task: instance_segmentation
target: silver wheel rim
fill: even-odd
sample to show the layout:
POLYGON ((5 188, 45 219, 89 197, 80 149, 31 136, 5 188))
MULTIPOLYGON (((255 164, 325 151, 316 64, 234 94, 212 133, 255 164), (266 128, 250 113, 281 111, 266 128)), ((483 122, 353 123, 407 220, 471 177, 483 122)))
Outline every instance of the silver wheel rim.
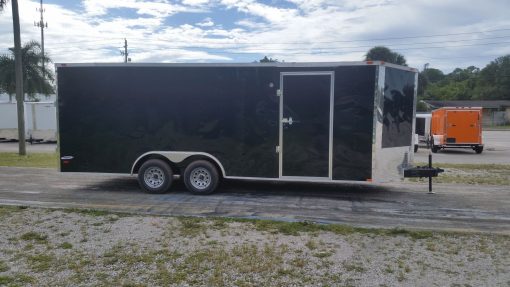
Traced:
POLYGON ((165 177, 164 173, 162 169, 158 167, 151 167, 147 169, 146 169, 144 173, 144 181, 147 186, 151 188, 157 188, 161 187, 164 183, 165 179, 165 177))
POLYGON ((194 169, 193 169, 190 174, 190 180, 191 184, 194 188, 202 190, 205 189, 211 185, 212 179, 210 172, 206 169, 202 167, 198 167, 194 169))

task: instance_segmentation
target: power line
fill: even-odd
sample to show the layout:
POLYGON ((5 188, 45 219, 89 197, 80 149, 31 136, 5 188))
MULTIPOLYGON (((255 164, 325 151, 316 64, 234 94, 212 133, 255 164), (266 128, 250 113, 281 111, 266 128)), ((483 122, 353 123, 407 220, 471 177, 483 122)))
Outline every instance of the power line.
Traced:
MULTIPOLYGON (((267 45, 276 44, 298 44, 321 43, 345 43, 354 42, 373 41, 394 40, 398 40, 416 38, 422 38, 441 37, 463 35, 476 34, 496 32, 501 31, 510 31, 510 28, 506 28, 504 29, 499 29, 479 31, 471 32, 453 33, 445 34, 425 35, 419 36, 420 35, 408 36, 397 37, 379 38, 366 39, 348 40, 343 40, 321 41, 317 41, 309 42, 311 41, 288 42, 245 42, 238 39, 229 39, 238 42, 233 42, 230 44, 263 44, 267 45)), ((192 42, 199 43, 218 43, 218 41, 194 41, 192 42)), ((147 38, 134 38, 130 37, 130 39, 147 41, 147 38)), ((157 40, 164 41, 170 41, 170 39, 157 38, 157 40)), ((178 40, 172 39, 172 42, 184 42, 178 40)), ((219 39, 222 40, 228 40, 226 39, 219 39)))
MULTIPOLYGON (((484 40, 510 38, 510 34, 509 36, 493 37, 474 39, 469 39, 446 41, 424 42, 409 43, 395 44, 391 44, 383 43, 379 45, 385 46, 389 46, 393 47, 398 46, 426 45, 432 44, 447 43, 453 43, 468 42, 482 40, 484 40)), ((258 49, 263 49, 266 51, 288 49, 305 49, 328 50, 342 49, 361 48, 369 48, 374 46, 372 45, 367 45, 363 46, 354 46, 332 47, 312 47, 306 48, 308 47, 296 48, 292 47, 292 48, 285 47, 279 48, 267 48, 263 47, 258 49)), ((186 48, 209 49, 231 49, 242 48, 240 47, 213 47, 201 46, 187 45, 177 46, 167 46, 166 48, 184 49, 186 48)), ((257 49, 257 47, 252 47, 251 49, 257 49)))
MULTIPOLYGON (((52 47, 58 47, 75 46, 71 44, 95 43, 102 42, 113 41, 113 39, 111 38, 106 38, 102 40, 87 40, 68 42, 62 42, 50 43, 52 47)), ((118 39, 121 40, 121 38, 118 39)))
MULTIPOLYGON (((225 49, 215 50, 217 49, 207 49, 210 51, 182 49, 184 48, 161 47, 161 48, 148 49, 136 48, 131 50, 139 51, 143 52, 162 51, 170 50, 174 51, 193 52, 200 52, 212 54, 235 55, 266 54, 267 50, 246 51, 232 50, 229 51, 225 49)), ((344 53, 363 53, 367 50, 355 50, 333 51, 316 50, 312 49, 308 51, 301 49, 280 49, 282 50, 272 52, 273 54, 294 55, 336 55, 344 53)), ((447 46, 421 47, 417 47, 397 49, 392 49, 396 51, 422 49, 440 49, 461 47, 472 46, 509 44, 510 42, 494 42, 492 43, 484 43, 463 45, 447 46)), ((68 53, 85 50, 90 51, 100 51, 111 52, 115 51, 118 47, 86 48, 78 48, 63 49, 68 53)))
MULTIPOLYGON (((195 43, 199 43, 223 45, 273 45, 296 44, 316 44, 339 43, 348 43, 359 42, 376 41, 397 40, 419 38, 443 37, 450 36, 467 35, 506 31, 510 31, 510 27, 505 29, 499 29, 468 32, 443 34, 406 36, 398 37, 380 38, 349 40, 318 41, 284 42, 247 42, 237 39, 226 38, 208 41, 193 39, 189 40, 195 43)), ((154 42, 159 41, 166 42, 170 39, 158 38, 136 38, 130 37, 131 40, 151 41, 154 42)), ((94 42, 99 42, 103 40, 83 40, 85 41, 63 42, 59 42, 53 43, 53 45, 81 43, 94 42)), ((171 39, 173 43, 188 43, 188 41, 171 39)), ((100 37, 94 37, 104 39, 103 41, 112 40, 112 38, 100 37)), ((491 39, 490 38, 480 38, 483 39, 491 39)), ((495 39, 500 37, 491 37, 495 39)), ((508 37, 507 35, 502 37, 508 37)))
MULTIPOLYGON (((443 43, 441 44, 454 43, 469 42, 482 40, 499 39, 509 38, 510 36, 491 37, 474 39, 468 39, 445 41, 422 42, 395 44, 382 43, 381 45, 391 46, 392 47, 401 46, 424 45, 434 44, 443 43)), ((286 49, 287 50, 302 50, 306 49, 325 50, 352 49, 360 48, 373 47, 371 44, 366 46, 354 46, 332 47, 307 47, 291 48, 287 47, 279 48, 258 48, 266 51, 277 50, 277 51, 286 49)), ((184 49, 188 48, 207 49, 235 49, 241 47, 213 47, 201 46, 183 45, 181 46, 175 45, 171 46, 167 46, 155 49, 184 49)), ((116 48, 114 44, 110 45, 111 47, 106 46, 103 44, 94 44, 91 46, 98 46, 98 49, 112 49, 116 48)), ((82 49, 74 46, 68 46, 66 47, 59 47, 58 46, 59 50, 82 49)), ((499 44, 499 42, 495 43, 474 43, 469 45, 499 44)), ((149 48, 145 48, 142 50, 154 50, 149 48)), ((454 46, 441 46, 444 47, 456 47, 454 46)), ((428 48, 423 46, 419 48, 428 48)), ((253 49, 257 49, 257 47, 252 48, 253 49)), ((461 44, 456 46, 462 46, 461 44)), ((508 43, 506 42, 500 42, 503 43, 508 43)))
MULTIPOLYGON (((504 42, 481 43, 473 44, 456 45, 446 46, 422 47, 398 48, 392 50, 402 50, 429 49, 450 48, 473 46, 494 45, 505 44, 509 44, 510 41, 506 41, 504 42)), ((248 50, 241 52, 233 52, 240 49, 233 49, 233 51, 216 51, 212 53, 233 54, 258 54, 263 53, 272 49, 258 49, 254 51, 248 50)), ((327 49, 314 49, 319 51, 304 53, 296 53, 299 54, 324 54, 333 53, 360 52, 367 52, 364 50, 354 50, 338 51, 320 52, 327 49)), ((187 50, 183 48, 164 47, 159 48, 147 49, 136 48, 131 50, 146 51, 171 50, 187 50)), ((283 48, 276 51, 276 52, 290 54, 294 53, 284 51, 290 51, 295 50, 297 51, 305 49, 295 49, 283 48)), ((351 48, 361 48, 359 47, 348 47, 351 48)), ((209 50, 213 50, 216 48, 211 48, 209 50)), ((338 49, 343 49, 342 47, 338 49)), ((227 48, 223 50, 228 50, 227 48)), ((314 50, 313 48, 309 50, 314 50)))

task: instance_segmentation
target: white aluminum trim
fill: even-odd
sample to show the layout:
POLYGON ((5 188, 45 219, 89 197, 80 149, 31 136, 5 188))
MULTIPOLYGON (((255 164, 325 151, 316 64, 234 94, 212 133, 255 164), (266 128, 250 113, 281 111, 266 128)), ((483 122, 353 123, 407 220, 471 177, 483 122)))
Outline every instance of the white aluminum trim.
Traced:
MULTIPOLYGON (((306 76, 323 75, 331 75, 335 72, 331 71, 316 71, 304 72, 298 71, 296 72, 281 72, 280 74, 284 76, 306 76)), ((283 95, 283 90, 282 93, 283 95)))
POLYGON ((440 146, 456 146, 473 145, 480 145, 480 146, 484 144, 482 144, 474 142, 470 143, 468 142, 466 143, 446 143, 440 146))
POLYGON ((334 71, 331 72, 330 89, 330 110, 329 141, 329 158, 328 156, 329 164, 329 170, 328 175, 330 180, 332 180, 333 174, 333 134, 334 112, 334 91, 335 75, 334 71))
MULTIPOLYGON (((57 151, 61 156, 61 149, 60 145, 61 145, 60 131, 59 106, 59 101, 58 80, 58 74, 57 65, 55 64, 55 98, 56 118, 56 126, 57 130, 56 133, 57 147, 57 151)), ((60 172, 62 171, 61 160, 59 160, 58 163, 58 171, 60 172)))
POLYGON ((294 180, 309 180, 313 181, 320 180, 332 180, 328 177, 320 177, 296 176, 283 176, 279 178, 281 179, 294 180))
POLYGON ((151 151, 143 154, 136 159, 132 166, 131 170, 131 174, 134 174, 134 169, 139 160, 148 155, 153 154, 160 155, 165 157, 174 163, 178 163, 183 161, 189 157, 196 155, 200 155, 205 156, 213 160, 217 163, 221 170, 223 177, 226 177, 226 173, 224 168, 220 161, 214 156, 208 153, 203 152, 183 151, 151 151))
POLYGON ((384 88, 385 84, 385 73, 386 71, 385 66, 378 66, 376 80, 377 78, 377 88, 375 92, 374 101, 374 113, 373 142, 372 173, 371 177, 373 182, 380 182, 385 180, 381 175, 381 169, 387 168, 381 165, 379 158, 382 153, 382 134, 383 126, 382 122, 383 118, 384 88))
POLYGON ((283 121, 282 123, 283 115, 283 90, 284 86, 283 73, 280 73, 280 87, 279 92, 280 90, 279 97, 279 155, 278 153, 279 161, 279 177, 282 177, 282 168, 283 148, 283 121))
POLYGON ((325 177, 314 178, 312 177, 308 178, 304 177, 285 177, 281 178, 275 177, 276 178, 258 177, 250 177, 230 176, 226 176, 225 179, 240 180, 261 181, 284 182, 298 182, 321 183, 349 183, 362 184, 364 183, 369 184, 373 183, 365 181, 343 180, 332 180, 325 177))
POLYGON ((280 72, 280 94, 279 137, 279 177, 284 179, 283 172, 283 123, 285 119, 283 117, 283 109, 284 87, 284 76, 330 76, 330 104, 329 131, 328 164, 328 177, 319 177, 322 178, 327 178, 332 181, 333 159, 333 132, 334 110, 334 83, 335 75, 334 71, 317 71, 301 72, 297 72, 280 72))
POLYGON ((414 90, 413 101, 414 104, 413 107, 412 130, 411 136, 412 138, 411 144, 409 150, 409 157, 408 164, 413 165, 414 165, 414 144, 418 145, 419 141, 420 140, 416 141, 414 140, 416 131, 416 115, 417 99, 418 79, 418 73, 416 73, 415 76, 414 90))
POLYGON ((55 68, 66 67, 270 67, 293 68, 306 68, 315 67, 319 68, 326 67, 349 66, 380 66, 382 65, 403 70, 412 71, 417 71, 416 69, 412 68, 379 61, 347 61, 343 62, 289 62, 267 63, 56 63, 55 68))

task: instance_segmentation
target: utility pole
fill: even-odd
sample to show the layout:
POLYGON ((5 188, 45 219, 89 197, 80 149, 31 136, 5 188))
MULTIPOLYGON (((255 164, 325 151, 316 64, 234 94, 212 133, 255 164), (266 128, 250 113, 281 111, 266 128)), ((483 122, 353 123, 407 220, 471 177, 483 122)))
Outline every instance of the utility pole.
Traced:
POLYGON ((17 110, 18 128, 19 150, 19 155, 26 155, 25 131, 24 114, 24 98, 23 83, 22 56, 21 51, 20 28, 18 2, 17 0, 11 0, 12 5, 13 27, 14 38, 15 64, 15 76, 16 88, 17 110))
POLYGON ((42 63, 42 70, 43 80, 45 77, 45 71, 44 54, 45 56, 44 49, 44 29, 48 27, 47 21, 45 24, 43 17, 43 14, 45 10, 43 7, 43 0, 40 0, 40 8, 35 8, 37 9, 35 10, 40 12, 40 21, 38 22, 34 22, 34 26, 39 27, 40 27, 41 31, 41 51, 42 55, 41 59, 42 63))
POLYGON ((128 46, 126 38, 124 40, 124 49, 123 53, 121 50, 121 55, 125 56, 124 57, 124 63, 127 63, 128 61, 128 53, 127 48, 128 46))

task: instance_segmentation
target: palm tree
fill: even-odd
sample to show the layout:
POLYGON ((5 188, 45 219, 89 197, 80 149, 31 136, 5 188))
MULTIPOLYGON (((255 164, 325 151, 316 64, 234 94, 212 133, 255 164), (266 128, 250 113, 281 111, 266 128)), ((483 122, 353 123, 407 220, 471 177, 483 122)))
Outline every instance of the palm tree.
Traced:
MULTIPOLYGON (((21 56, 20 24, 19 19, 18 0, 12 0, 13 29, 14 39, 15 68, 16 95, 17 99, 17 111, 18 125, 19 147, 19 155, 26 155, 25 136, 24 110, 23 97, 23 78, 21 56)), ((0 11, 3 11, 3 9, 6 5, 6 0, 0 0, 0 11)))
MULTIPOLYGON (((21 55, 23 66, 23 84, 25 92, 29 99, 34 100, 34 95, 37 93, 41 93, 47 95, 54 93, 54 89, 51 83, 54 79, 53 73, 44 66, 41 65, 42 59, 46 63, 52 62, 50 58, 41 54, 41 47, 39 43, 35 41, 30 41, 21 48, 21 55)), ((10 100, 15 92, 16 83, 15 82, 15 62, 14 55, 0 55, 0 89, 9 94, 10 100)), ((10 47, 10 51, 14 54, 14 49, 10 47)))

